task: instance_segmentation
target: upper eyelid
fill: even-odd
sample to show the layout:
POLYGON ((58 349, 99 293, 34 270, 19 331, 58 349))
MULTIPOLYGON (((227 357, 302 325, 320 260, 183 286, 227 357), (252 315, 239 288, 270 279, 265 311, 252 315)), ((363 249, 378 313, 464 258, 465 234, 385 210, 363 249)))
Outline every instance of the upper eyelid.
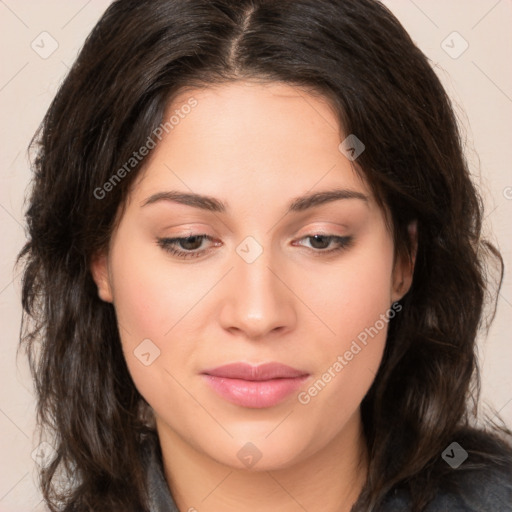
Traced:
MULTIPOLYGON (((217 239, 216 235, 209 234, 200 227, 192 227, 188 228, 184 228, 184 234, 172 234, 161 238, 172 239, 185 239, 189 237, 205 236, 212 239, 217 239)), ((314 225, 306 228, 306 230, 303 235, 298 235, 293 238, 301 238, 307 236, 317 235, 332 236, 337 236, 342 237, 347 235, 333 232, 333 228, 323 227, 318 227, 314 225)), ((325 223, 337 226, 337 229, 342 228, 345 230, 352 230, 353 228, 346 223, 327 221, 317 221, 313 224, 320 224, 325 223)), ((175 228, 180 226, 171 226, 175 228)))

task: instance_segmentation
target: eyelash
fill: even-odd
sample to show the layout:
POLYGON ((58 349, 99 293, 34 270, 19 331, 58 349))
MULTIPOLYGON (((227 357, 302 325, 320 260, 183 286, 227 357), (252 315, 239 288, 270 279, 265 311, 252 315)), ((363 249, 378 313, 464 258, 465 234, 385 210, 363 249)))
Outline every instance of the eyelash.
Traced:
MULTIPOLYGON (((176 245, 181 242, 196 238, 213 241, 213 238, 205 234, 200 234, 196 235, 189 235, 188 237, 166 238, 157 238, 157 244, 171 254, 179 258, 184 259, 197 258, 210 251, 209 249, 205 249, 195 252, 176 249, 176 245)), ((340 236, 317 233, 318 234, 304 236, 300 240, 309 238, 313 238, 316 236, 322 237, 329 241, 334 241, 338 244, 334 249, 326 250, 310 248, 310 250, 314 251, 316 256, 328 255, 348 249, 353 243, 353 236, 340 236)))

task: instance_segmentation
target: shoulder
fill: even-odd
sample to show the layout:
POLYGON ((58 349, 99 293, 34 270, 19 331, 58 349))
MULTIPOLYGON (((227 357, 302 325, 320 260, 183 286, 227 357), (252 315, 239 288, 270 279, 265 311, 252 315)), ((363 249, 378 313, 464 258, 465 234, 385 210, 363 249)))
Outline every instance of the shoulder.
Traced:
MULTIPOLYGON (((432 471, 432 480, 436 481, 432 499, 418 511, 428 512, 512 512, 512 448, 505 443, 481 432, 473 432, 469 435, 461 437, 460 445, 467 449, 467 457, 458 467, 450 467, 442 457, 437 466, 438 471, 432 471)), ((409 512, 413 509, 410 491, 404 488, 392 490, 387 496, 377 512, 409 512)))
MULTIPOLYGON (((483 470, 468 472, 458 478, 457 488, 445 489, 439 489, 434 497, 422 511, 426 512, 512 512, 512 480, 510 475, 497 471, 483 470)), ((408 512, 412 511, 410 494, 402 489, 390 492, 377 512, 408 512)))
POLYGON ((512 475, 510 467, 506 469, 501 467, 489 465, 479 469, 464 470, 454 477, 449 489, 442 489, 435 500, 427 507, 427 512, 433 512, 439 510, 449 510, 455 512, 482 512, 486 511, 503 512, 512 512, 512 475))

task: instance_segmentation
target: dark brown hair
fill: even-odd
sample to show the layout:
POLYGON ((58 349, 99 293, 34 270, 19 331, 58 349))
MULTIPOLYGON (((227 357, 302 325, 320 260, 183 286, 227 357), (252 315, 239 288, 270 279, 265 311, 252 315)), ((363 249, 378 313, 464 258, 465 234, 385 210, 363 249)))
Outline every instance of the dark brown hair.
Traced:
POLYGON ((37 390, 39 422, 57 450, 55 460, 40 473, 43 494, 52 511, 147 510, 141 440, 150 430, 141 416, 143 400, 130 377, 121 348, 114 306, 100 300, 89 269, 92 256, 107 245, 132 183, 145 162, 140 163, 99 200, 95 192, 142 146, 161 122, 168 102, 185 87, 202 87, 242 79, 287 83, 327 97, 337 112, 344 134, 355 134, 366 146, 356 165, 391 215, 396 253, 410 258, 411 246, 406 226, 413 220, 418 221, 418 248, 412 286, 401 302, 403 311, 391 321, 383 361, 372 386, 360 405, 370 458, 369 474, 356 510, 374 511, 391 488, 404 487, 410 491, 415 512, 423 509, 440 486, 449 487, 454 472, 441 458, 442 451, 455 440, 471 454, 460 471, 510 462, 510 431, 490 423, 485 432, 472 426, 480 389, 475 349, 476 337, 485 320, 484 307, 489 296, 493 320, 495 296, 487 295, 487 273, 492 260, 498 263, 501 286, 502 260, 496 249, 481 238, 482 203, 470 177, 454 113, 442 85, 425 57, 386 6, 371 0, 120 0, 113 2, 93 30, 50 107, 31 145, 36 151, 33 182, 26 217, 30 238, 17 258, 24 261, 22 345, 27 348, 37 390))

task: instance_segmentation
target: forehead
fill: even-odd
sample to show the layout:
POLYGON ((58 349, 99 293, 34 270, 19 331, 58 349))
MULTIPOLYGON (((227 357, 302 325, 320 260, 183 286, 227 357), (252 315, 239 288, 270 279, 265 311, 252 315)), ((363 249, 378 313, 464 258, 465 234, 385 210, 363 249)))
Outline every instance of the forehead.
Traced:
POLYGON ((163 131, 161 140, 152 152, 137 182, 144 191, 158 182, 173 181, 184 175, 194 184, 208 187, 213 181, 220 187, 239 182, 251 183, 259 188, 267 183, 268 187, 301 181, 313 188, 315 181, 334 180, 338 185, 341 178, 354 186, 366 188, 351 162, 340 152, 339 145, 344 138, 337 115, 326 98, 311 94, 300 88, 286 84, 240 81, 209 87, 182 90, 168 106, 162 124, 167 121, 170 129, 163 131))
POLYGON ((271 140, 276 148, 280 143, 289 143, 300 140, 305 149, 315 145, 322 139, 329 137, 319 149, 325 149, 325 145, 333 142, 337 143, 342 135, 337 115, 326 98, 306 91, 296 86, 280 83, 264 83, 248 81, 238 81, 206 88, 185 90, 173 99, 169 105, 166 114, 167 118, 180 109, 192 97, 197 101, 197 105, 173 131, 176 136, 190 136, 187 128, 193 129, 202 139, 203 144, 209 140, 233 142, 229 148, 233 152, 237 147, 236 142, 244 143, 241 149, 247 151, 256 146, 261 150, 272 147, 267 143, 271 140))

